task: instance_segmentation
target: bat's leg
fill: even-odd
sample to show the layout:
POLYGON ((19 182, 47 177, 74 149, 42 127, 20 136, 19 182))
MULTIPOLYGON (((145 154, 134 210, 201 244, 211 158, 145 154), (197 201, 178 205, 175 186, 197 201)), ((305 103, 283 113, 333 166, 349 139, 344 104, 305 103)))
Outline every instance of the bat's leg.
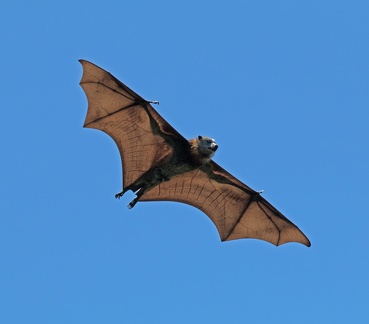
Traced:
POLYGON ((140 189, 137 193, 135 198, 129 203, 127 207, 130 209, 132 209, 138 201, 141 196, 143 195, 146 190, 146 187, 144 187, 140 189))
MULTIPOLYGON (((130 209, 132 209, 138 201, 138 200, 142 195, 144 192, 144 188, 141 188, 137 193, 135 198, 129 203, 127 207, 130 209)), ((126 192, 129 190, 131 190, 131 187, 126 187, 120 192, 115 195, 115 198, 120 199, 124 194, 126 192)))
POLYGON ((127 207, 129 208, 127 209, 132 209, 134 207, 138 200, 137 196, 136 198, 135 198, 129 203, 127 207))
POLYGON ((133 208, 143 194, 148 190, 162 182, 168 181, 169 179, 167 175, 165 175, 160 167, 157 167, 144 174, 132 184, 126 187, 120 192, 115 195, 115 198, 119 199, 129 190, 136 192, 136 197, 129 203, 128 207, 129 209, 133 208))
MULTIPOLYGON (((148 177, 146 173, 143 175, 133 183, 126 187, 120 192, 118 192, 115 196, 115 198, 119 199, 129 190, 133 190, 131 191, 135 192, 138 190, 139 190, 136 195, 140 194, 139 193, 142 189, 147 187, 146 182, 147 184, 147 182, 146 178, 148 177)), ((138 197, 139 198, 143 195, 143 191, 138 197)), ((151 177, 150 175, 149 173, 149 177, 151 177)), ((133 203, 133 205, 132 208, 134 205, 133 203)))
POLYGON ((120 192, 115 195, 116 200, 117 199, 120 199, 124 194, 125 192, 129 190, 128 186, 127 188, 125 188, 120 192))
POLYGON ((135 192, 143 187, 143 186, 142 182, 138 180, 136 184, 136 182, 126 187, 120 192, 115 195, 115 198, 119 199, 129 190, 135 192))

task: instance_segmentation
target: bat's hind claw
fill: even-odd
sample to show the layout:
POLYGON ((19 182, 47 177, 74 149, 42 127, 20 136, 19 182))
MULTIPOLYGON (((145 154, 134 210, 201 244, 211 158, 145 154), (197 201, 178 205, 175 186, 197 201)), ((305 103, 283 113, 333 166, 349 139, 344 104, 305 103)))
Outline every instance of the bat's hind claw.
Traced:
POLYGON ((134 207, 138 200, 137 196, 136 198, 131 201, 128 205, 128 207, 127 205, 128 209, 132 209, 134 207))
POLYGON ((115 195, 115 198, 118 199, 119 199, 124 195, 125 191, 124 190, 120 192, 115 195))

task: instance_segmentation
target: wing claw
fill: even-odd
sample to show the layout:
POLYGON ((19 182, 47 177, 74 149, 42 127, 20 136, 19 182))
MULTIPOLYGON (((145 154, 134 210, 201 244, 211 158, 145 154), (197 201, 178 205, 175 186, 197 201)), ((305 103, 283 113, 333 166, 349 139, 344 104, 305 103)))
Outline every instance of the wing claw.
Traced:
POLYGON ((149 100, 146 102, 153 104, 158 104, 159 106, 159 101, 155 100, 149 100))

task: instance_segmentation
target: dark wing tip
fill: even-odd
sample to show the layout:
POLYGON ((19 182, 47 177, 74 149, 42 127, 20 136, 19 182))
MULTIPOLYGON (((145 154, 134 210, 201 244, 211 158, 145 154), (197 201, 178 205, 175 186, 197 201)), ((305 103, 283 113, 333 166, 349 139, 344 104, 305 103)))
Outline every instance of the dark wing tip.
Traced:
POLYGON ((82 64, 86 62, 87 63, 92 64, 94 64, 89 61, 84 59, 78 59, 78 61, 82 64))
POLYGON ((83 59, 79 59, 78 62, 83 66, 85 63, 94 64, 88 61, 83 59))
POLYGON ((276 244, 272 242, 271 243, 277 246, 279 246, 288 243, 297 243, 302 244, 308 247, 312 246, 310 241, 302 231, 297 227, 296 227, 299 233, 298 237, 296 237, 292 239, 287 239, 281 242, 279 240, 276 244))
POLYGON ((309 239, 303 234, 305 238, 305 242, 300 242, 303 244, 308 247, 312 246, 311 245, 311 243, 309 239))
POLYGON ((306 243, 301 243, 303 244, 307 246, 307 247, 311 247, 311 243, 309 239, 307 237, 306 239, 306 243))

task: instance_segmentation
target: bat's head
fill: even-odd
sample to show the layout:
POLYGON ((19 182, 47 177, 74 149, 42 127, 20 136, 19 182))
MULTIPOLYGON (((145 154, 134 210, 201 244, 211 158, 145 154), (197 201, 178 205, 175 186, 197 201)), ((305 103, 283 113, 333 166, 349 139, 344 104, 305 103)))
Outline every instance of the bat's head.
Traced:
POLYGON ((216 143, 214 139, 208 137, 202 136, 198 136, 197 138, 198 146, 198 150, 204 155, 209 157, 207 158, 211 158, 214 154, 217 149, 218 149, 218 145, 216 143))

